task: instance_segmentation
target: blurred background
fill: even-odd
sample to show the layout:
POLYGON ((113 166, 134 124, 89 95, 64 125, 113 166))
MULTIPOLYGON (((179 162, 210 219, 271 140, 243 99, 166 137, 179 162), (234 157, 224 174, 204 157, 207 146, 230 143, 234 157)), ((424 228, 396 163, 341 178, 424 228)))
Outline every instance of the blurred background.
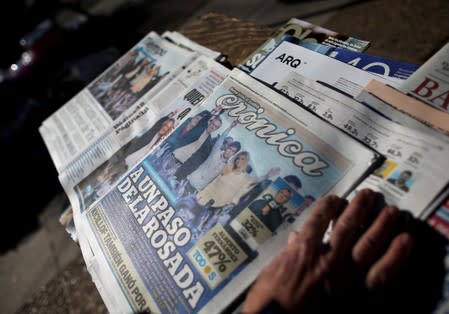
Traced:
POLYGON ((392 2, 384 0, 371 1, 353 0, 226 0, 193 0, 187 1, 175 0, 133 1, 115 0, 5 0, 0 2, 0 30, 2 41, 0 57, 0 137, 4 170, 2 188, 3 212, 0 229, 0 303, 5 313, 42 311, 46 302, 55 306, 50 312, 98 312, 106 311, 84 268, 78 247, 69 238, 57 221, 59 214, 68 204, 57 177, 57 173, 38 131, 42 121, 71 98, 150 31, 178 30, 206 13, 215 12, 274 29, 294 16, 348 35, 371 41, 373 46, 366 52, 420 65, 449 38, 449 0, 400 0, 392 2), (82 305, 71 299, 77 297, 83 300, 82 305), (49 298, 50 290, 57 294, 49 298), (56 293, 52 289, 63 289, 56 293), (76 293, 69 289, 77 288, 76 293))

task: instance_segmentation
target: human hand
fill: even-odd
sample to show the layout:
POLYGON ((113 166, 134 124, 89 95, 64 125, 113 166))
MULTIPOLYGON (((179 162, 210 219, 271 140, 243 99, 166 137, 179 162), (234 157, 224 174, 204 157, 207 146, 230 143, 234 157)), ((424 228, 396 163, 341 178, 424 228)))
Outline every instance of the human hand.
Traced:
POLYGON ((271 302, 275 302, 288 312, 321 312, 324 307, 328 307, 336 301, 341 305, 351 305, 356 295, 362 290, 371 291, 382 287, 388 284, 406 261, 411 251, 412 243, 410 235, 405 233, 393 235, 395 223, 400 213, 395 207, 385 206, 376 217, 376 194, 369 190, 361 190, 347 207, 345 201, 335 196, 325 197, 318 202, 299 232, 292 233, 287 245, 282 251, 261 273, 246 297, 242 313, 258 313, 271 302), (323 236, 331 220, 335 222, 328 243, 322 243, 323 236))
POLYGON ((269 177, 275 176, 279 174, 281 169, 279 168, 281 167, 273 167, 275 168, 271 168, 268 172, 266 176, 269 177))

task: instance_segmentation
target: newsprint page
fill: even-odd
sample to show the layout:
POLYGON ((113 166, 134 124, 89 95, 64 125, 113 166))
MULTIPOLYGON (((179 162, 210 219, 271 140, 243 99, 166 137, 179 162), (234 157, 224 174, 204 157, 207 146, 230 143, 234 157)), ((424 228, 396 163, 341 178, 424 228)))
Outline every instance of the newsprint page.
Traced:
POLYGON ((152 31, 134 47, 104 72, 95 80, 42 123, 39 130, 49 151, 58 173, 62 172, 81 156, 95 166, 95 159, 98 155, 103 156, 113 147, 120 147, 119 139, 107 137, 111 132, 124 126, 134 117, 146 112, 145 108, 146 100, 152 97, 158 92, 181 71, 183 66, 189 63, 196 57, 196 53, 189 51, 167 41, 152 31), (89 154, 85 151, 90 148, 89 154))
POLYGON ((260 271, 280 249, 287 240, 289 230, 300 228, 314 200, 328 194, 345 196, 375 167, 382 161, 378 154, 255 80, 236 68, 230 76, 165 139, 151 150, 149 154, 123 175, 115 186, 83 212, 75 215, 81 248, 89 270, 110 312, 114 313, 150 311, 160 313, 219 313, 248 287, 260 271), (207 143, 206 149, 199 151, 198 142, 207 143), (196 126, 192 127, 191 120, 197 120, 196 126))
MULTIPOLYGON (((109 190, 128 169, 133 166, 149 152, 151 148, 160 142, 187 118, 188 113, 195 107, 200 105, 213 89, 223 81, 229 70, 213 60, 203 57, 199 57, 163 89, 144 105, 151 111, 151 116, 146 119, 139 117, 122 130, 118 129, 114 134, 128 132, 132 136, 126 136, 125 139, 132 138, 128 141, 123 140, 123 145, 107 159, 97 158, 95 163, 96 169, 88 173, 84 167, 85 163, 80 162, 72 165, 71 169, 67 169, 58 177, 69 197, 72 205, 76 211, 82 211, 109 190), (175 100, 169 101, 173 94, 180 94, 175 100), (89 173, 86 175, 79 175, 89 173)), ((196 118, 191 125, 197 122, 196 118)))

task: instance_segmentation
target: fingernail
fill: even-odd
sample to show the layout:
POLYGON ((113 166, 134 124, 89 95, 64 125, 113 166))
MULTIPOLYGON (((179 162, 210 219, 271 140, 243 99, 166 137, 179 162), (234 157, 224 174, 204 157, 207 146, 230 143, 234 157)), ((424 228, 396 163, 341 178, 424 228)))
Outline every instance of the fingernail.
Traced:
POLYGON ((411 235, 406 233, 401 235, 400 242, 401 247, 405 250, 407 250, 407 254, 411 250, 413 241, 411 235))
POLYGON ((288 240, 288 245, 292 244, 293 243, 297 240, 297 232, 295 231, 293 231, 289 233, 288 240))
POLYGON ((397 219, 399 216, 399 212, 397 208, 398 207, 392 206, 388 206, 386 207, 385 208, 385 209, 390 217, 393 219, 397 219))
POLYGON ((376 274, 371 274, 367 279, 367 288, 370 290, 375 290, 383 287, 386 281, 385 274, 381 273, 374 273, 376 274))
POLYGON ((288 249, 287 249, 284 254, 284 260, 281 265, 283 270, 286 271, 291 270, 297 262, 297 254, 296 250, 288 249))

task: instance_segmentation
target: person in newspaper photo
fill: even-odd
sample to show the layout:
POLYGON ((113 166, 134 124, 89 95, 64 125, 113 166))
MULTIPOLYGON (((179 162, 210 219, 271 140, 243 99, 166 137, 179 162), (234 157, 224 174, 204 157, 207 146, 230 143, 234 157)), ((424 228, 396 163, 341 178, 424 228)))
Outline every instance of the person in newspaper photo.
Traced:
POLYGON ((412 171, 408 170, 404 170, 400 172, 396 171, 392 176, 387 179, 388 182, 391 183, 400 189, 405 192, 408 192, 410 187, 413 182, 412 175, 413 177, 413 175, 412 171))
POLYGON ((96 200, 107 192, 115 184, 122 174, 128 170, 128 167, 124 161, 122 153, 116 153, 111 158, 96 169, 88 176, 81 181, 77 186, 77 193, 83 208, 86 208, 96 200))
POLYGON ((221 108, 216 107, 213 111, 205 110, 186 120, 183 125, 175 131, 171 137, 167 140, 168 150, 171 151, 176 163, 172 170, 177 178, 184 178, 189 174, 196 170, 205 160, 210 153, 215 142, 219 137, 212 137, 212 133, 219 129, 222 125, 222 121, 219 116, 222 112, 221 108))
POLYGON ((270 195, 264 195, 264 199, 259 199, 250 204, 248 207, 263 223, 271 232, 275 232, 276 230, 283 222, 282 214, 287 210, 284 206, 290 199, 292 197, 292 193, 291 189, 287 188, 283 188, 278 190, 274 196, 270 195))
POLYGON ((192 172, 188 174, 186 172, 186 178, 191 186, 197 191, 201 191, 213 180, 217 177, 226 166, 231 157, 235 155, 241 148, 241 143, 237 141, 231 142, 224 152, 220 149, 228 133, 239 123, 236 119, 231 124, 216 141, 203 163, 202 163, 192 172))
POLYGON ((175 122, 173 116, 177 112, 173 112, 168 115, 161 118, 149 129, 141 135, 132 139, 132 140, 118 150, 109 160, 102 164, 93 172, 78 184, 78 197, 83 200, 82 204, 87 207, 97 199, 103 195, 102 191, 107 191, 111 185, 116 183, 117 179, 141 159, 155 146, 162 142, 173 129, 175 122))
POLYGON ((306 195, 305 197, 304 195, 304 200, 302 204, 297 208, 295 209, 294 216, 300 216, 304 210, 308 208, 310 205, 314 203, 316 199, 311 195, 306 195))
POLYGON ((380 204, 381 194, 366 189, 358 192, 355 198, 349 203, 345 200, 333 195, 321 198, 313 209, 299 232, 291 232, 287 243, 283 249, 261 272, 247 294, 240 312, 244 314, 265 313, 395 313, 401 312, 432 313, 439 298, 433 295, 441 293, 441 279, 435 282, 428 270, 430 265, 435 265, 435 272, 444 273, 445 240, 430 227, 393 206, 380 204), (334 223, 328 239, 323 242, 323 237, 327 232, 330 222, 334 223), (427 281, 425 287, 431 291, 423 291, 421 280, 427 281), (430 240, 434 244, 428 249, 430 240))
POLYGON ((101 105, 112 120, 116 119, 139 99, 155 86, 160 81, 166 77, 170 72, 161 73, 161 65, 157 64, 155 59, 152 58, 151 54, 147 53, 143 47, 139 47, 131 50, 87 88, 101 105))
MULTIPOLYGON (((221 216, 225 215, 224 209, 230 210, 239 203, 241 197, 252 189, 257 183, 277 175, 281 172, 279 167, 273 167, 264 176, 251 176, 253 169, 249 164, 250 160, 250 154, 246 151, 241 151, 233 158, 232 163, 229 163, 217 177, 202 190, 197 195, 197 203, 204 208, 198 216, 201 220, 199 228, 203 233, 210 229, 205 226, 211 226, 215 224, 221 216)), ((223 225, 227 221, 221 221, 223 225)))
POLYGON ((130 141, 129 145, 126 145, 125 153, 125 157, 126 163, 129 167, 133 166, 136 162, 143 158, 152 148, 164 140, 167 136, 173 129, 176 121, 168 116, 165 116, 157 121, 148 131, 130 141))

